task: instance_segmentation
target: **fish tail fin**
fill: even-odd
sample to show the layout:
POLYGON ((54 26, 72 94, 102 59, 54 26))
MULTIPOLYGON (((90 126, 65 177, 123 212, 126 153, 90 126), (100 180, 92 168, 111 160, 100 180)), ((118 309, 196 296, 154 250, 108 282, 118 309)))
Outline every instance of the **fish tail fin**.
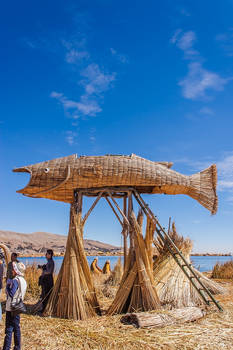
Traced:
POLYGON ((209 210, 210 210, 212 215, 216 214, 218 206, 218 198, 216 193, 217 177, 217 169, 215 163, 208 168, 196 174, 190 176, 190 189, 188 195, 195 199, 202 205, 209 210))

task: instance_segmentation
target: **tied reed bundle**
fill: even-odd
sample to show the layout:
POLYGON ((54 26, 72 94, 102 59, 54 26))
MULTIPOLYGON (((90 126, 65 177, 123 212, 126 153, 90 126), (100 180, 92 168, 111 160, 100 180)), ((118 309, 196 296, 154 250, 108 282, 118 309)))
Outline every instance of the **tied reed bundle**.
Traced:
MULTIPOLYGON (((189 280, 172 257, 168 250, 168 241, 163 242, 158 238, 154 242, 158 252, 158 255, 154 263, 154 272, 153 270, 155 284, 158 295, 162 304, 170 308, 180 308, 188 306, 198 306, 203 302, 200 296, 194 288, 189 280)), ((190 239, 179 236, 173 223, 171 233, 170 231, 170 236, 175 244, 181 251, 186 260, 191 264, 190 257, 192 247, 192 243, 190 239)), ((209 279, 203 274, 194 268, 196 273, 200 278, 205 287, 213 294, 224 294, 224 288, 215 282, 209 279)))
POLYGON ((124 273, 118 291, 114 300, 107 313, 110 315, 118 313, 145 311, 157 309, 161 306, 154 286, 152 270, 151 251, 150 242, 152 241, 153 233, 150 225, 147 225, 149 231, 150 226, 151 231, 146 234, 146 238, 144 240, 142 233, 142 213, 140 212, 137 220, 135 215, 132 211, 131 218, 131 224, 132 228, 131 233, 131 244, 127 258, 124 273))
POLYGON ((45 311, 45 315, 52 315, 64 318, 79 320, 84 320, 97 314, 100 314, 100 310, 88 263, 85 255, 83 243, 83 226, 81 222, 81 216, 75 212, 74 206, 72 204, 70 214, 70 225, 65 256, 55 285, 50 297, 48 304, 45 311))

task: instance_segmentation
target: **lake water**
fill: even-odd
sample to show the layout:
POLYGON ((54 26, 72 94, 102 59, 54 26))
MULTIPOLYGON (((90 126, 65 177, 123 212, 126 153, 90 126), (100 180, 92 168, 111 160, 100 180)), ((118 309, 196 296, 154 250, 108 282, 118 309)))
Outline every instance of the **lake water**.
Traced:
MULTIPOLYGON (((233 260, 233 256, 191 256, 191 259, 193 266, 202 272, 204 271, 208 271, 212 270, 214 266, 217 262, 222 263, 223 263, 227 261, 233 260)), ((119 258, 118 256, 98 256, 98 264, 100 268, 102 268, 107 260, 110 260, 111 268, 113 269, 119 258)), ((38 264, 45 264, 47 260, 43 257, 28 257, 26 258, 20 258, 18 259, 27 265, 38 264)), ((63 259, 63 257, 54 257, 55 265, 55 272, 58 273, 62 263, 63 259)), ((96 256, 88 256, 87 259, 89 264, 92 264, 91 263, 96 256)), ((121 257, 122 261, 123 263, 123 257, 121 257)))

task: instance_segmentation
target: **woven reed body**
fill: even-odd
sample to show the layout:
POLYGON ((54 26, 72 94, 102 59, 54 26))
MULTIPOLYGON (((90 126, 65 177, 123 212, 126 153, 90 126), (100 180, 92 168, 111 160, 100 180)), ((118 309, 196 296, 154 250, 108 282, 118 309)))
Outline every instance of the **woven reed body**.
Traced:
POLYGON ((198 201, 213 213, 217 211, 216 180, 216 169, 215 165, 201 172, 191 176, 183 175, 170 169, 172 163, 162 162, 154 162, 134 155, 128 156, 114 156, 110 155, 102 156, 85 156, 79 157, 74 155, 66 157, 60 158, 28 166, 24 168, 15 169, 14 171, 27 171, 31 173, 31 178, 29 183, 23 190, 17 191, 28 196, 39 198, 45 198, 72 203, 74 199, 74 190, 78 188, 94 188, 116 186, 134 187, 141 193, 187 194, 198 201))

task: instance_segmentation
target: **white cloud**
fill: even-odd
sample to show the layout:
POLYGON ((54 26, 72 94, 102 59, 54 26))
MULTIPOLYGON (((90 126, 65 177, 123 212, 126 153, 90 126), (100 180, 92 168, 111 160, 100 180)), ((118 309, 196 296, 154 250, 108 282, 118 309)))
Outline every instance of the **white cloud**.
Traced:
POLYGON ((80 51, 73 49, 72 49, 66 53, 65 59, 67 63, 71 63, 72 64, 82 61, 84 59, 90 58, 89 57, 89 53, 86 51, 80 51))
POLYGON ((191 59, 196 58, 199 54, 199 52, 193 48, 193 46, 197 39, 194 31, 190 31, 184 32, 180 29, 177 29, 170 41, 173 45, 174 44, 180 49, 184 52, 184 58, 187 59, 191 59))
POLYGON ((110 51, 113 57, 114 56, 120 63, 125 64, 129 62, 129 60, 127 56, 123 54, 118 53, 114 48, 110 48, 110 51))
POLYGON ((193 31, 190 31, 186 32, 181 36, 179 40, 177 40, 177 45, 180 49, 184 51, 188 50, 192 48, 194 43, 196 40, 196 35, 193 31))
POLYGON ((100 95, 105 91, 109 89, 111 84, 115 79, 116 74, 114 73, 110 74, 102 72, 100 69, 98 65, 94 63, 93 63, 89 65, 81 72, 81 75, 86 79, 82 81, 82 83, 85 89, 87 95, 100 95))
POLYGON ((214 114, 213 110, 208 107, 203 107, 200 109, 200 113, 204 115, 210 116, 214 115, 214 114))
MULTIPOLYGON (((188 74, 184 79, 179 82, 179 84, 182 88, 182 93, 185 98, 194 100, 205 97, 207 91, 219 91, 223 90, 225 85, 230 79, 223 78, 218 74, 209 70, 205 69, 201 63, 202 59, 198 51, 194 49, 194 45, 197 40, 196 35, 194 31, 188 31, 184 32, 179 28, 174 34, 170 41, 170 42, 178 47, 184 54, 184 58, 191 61, 188 65, 188 74)), ((200 112, 203 114, 211 114, 205 110, 200 112)))
POLYGON ((227 32, 219 34, 215 37, 216 41, 218 42, 220 46, 225 52, 227 56, 233 56, 233 28, 230 28, 227 32))
POLYGON ((219 174, 219 179, 218 186, 220 190, 233 190, 233 155, 229 155, 224 158, 221 161, 217 162, 217 166, 219 174))
POLYGON ((73 131, 67 131, 66 134, 66 139, 67 143, 71 146, 75 143, 75 140, 77 136, 77 133, 73 131))
POLYGON ((182 88, 182 92, 184 97, 188 99, 197 99, 205 96, 207 90, 212 90, 219 91, 223 90, 225 85, 228 81, 228 79, 221 78, 218 74, 207 70, 203 68, 200 62, 191 62, 188 66, 189 70, 187 76, 183 80, 178 83, 182 88))
POLYGON ((102 72, 98 65, 93 63, 89 65, 81 72, 81 76, 85 78, 80 82, 83 86, 85 91, 83 95, 77 100, 73 100, 69 99, 62 93, 52 92, 50 96, 58 100, 63 106, 65 110, 71 112, 71 117, 76 120, 80 115, 87 116, 95 116, 102 111, 101 104, 103 97, 103 93, 109 89, 110 89, 112 83, 115 79, 115 73, 110 74, 102 72))

